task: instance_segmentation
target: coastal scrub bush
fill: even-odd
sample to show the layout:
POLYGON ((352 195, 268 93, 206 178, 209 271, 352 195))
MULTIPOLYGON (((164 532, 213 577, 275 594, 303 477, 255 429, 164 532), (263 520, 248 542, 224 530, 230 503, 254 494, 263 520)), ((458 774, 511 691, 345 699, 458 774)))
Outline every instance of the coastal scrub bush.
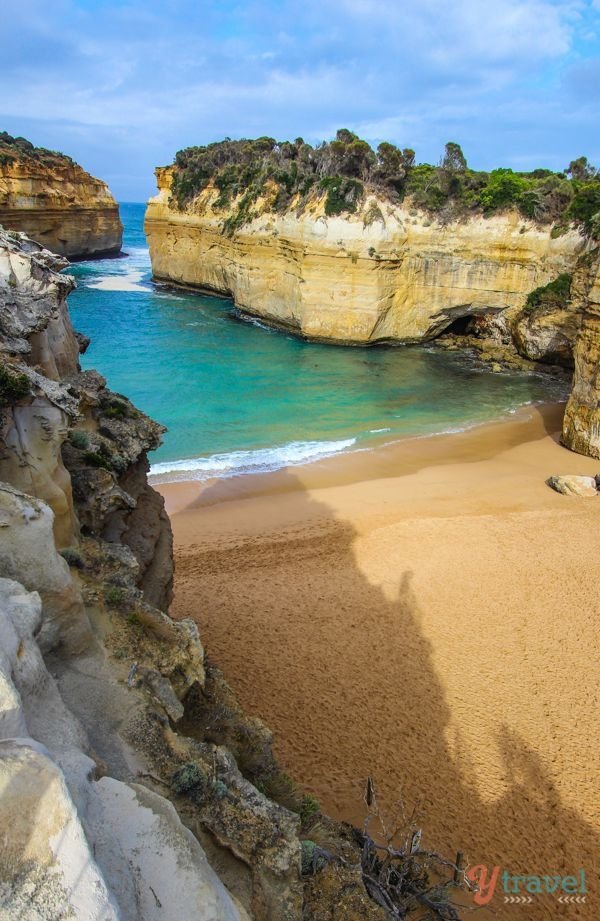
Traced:
POLYGON ((220 800, 225 798, 228 793, 228 788, 226 784, 221 780, 217 779, 211 783, 211 790, 214 795, 216 799, 220 800))
POLYGON ((7 365, 0 365, 0 408, 12 405, 19 402, 30 394, 31 390, 31 385, 28 377, 24 374, 13 370, 7 365))
POLYGON ((65 560, 71 568, 75 568, 81 570, 85 569, 85 562, 80 552, 76 548, 68 547, 59 551, 60 554, 65 560))
POLYGON ((501 168, 491 171, 486 185, 482 190, 479 197, 480 204, 487 213, 512 205, 518 205, 523 195, 531 189, 531 183, 521 175, 514 173, 512 169, 501 168))
POLYGON ((302 798, 299 813, 302 826, 307 827, 315 816, 319 814, 320 810, 320 804, 318 799, 311 794, 305 794, 302 798))
POLYGON ((301 841, 301 871, 304 876, 311 875, 317 872, 325 866, 330 855, 316 845, 314 841, 306 839, 301 841))
POLYGON ((574 181, 574 195, 567 211, 567 217, 582 223, 588 233, 598 233, 596 227, 600 213, 600 180, 595 179, 591 181, 574 181))
POLYGON ((69 441, 74 447, 80 450, 87 450, 89 447, 89 438, 86 432, 82 430, 72 430, 69 435, 69 441))
POLYGON ((335 216, 345 212, 352 213, 356 211, 358 204, 364 193, 364 185, 356 179, 346 179, 340 176, 335 176, 320 180, 320 187, 326 194, 324 211, 327 216, 335 216))
POLYGON ((0 165, 9 164, 16 161, 20 161, 25 159, 34 160, 44 163, 50 163, 57 160, 61 160, 71 164, 73 163, 73 159, 59 152, 40 147, 36 147, 27 139, 19 136, 14 138, 7 132, 3 130, 0 134, 0 165))
POLYGON ((122 603, 124 599, 124 595, 122 590, 116 586, 112 586, 106 589, 104 596, 105 601, 108 605, 116 607, 122 603))
MULTIPOLYGON (((488 215, 503 209, 516 208, 527 218, 541 223, 578 224, 589 236, 600 223, 600 176, 584 156, 572 161, 567 172, 554 172, 545 168, 522 173, 504 167, 488 172, 472 170, 458 142, 448 141, 438 165, 415 163, 415 150, 382 141, 376 150, 350 130, 342 128, 331 141, 312 146, 300 138, 279 142, 270 137, 223 141, 182 150, 176 154, 170 195, 174 206, 184 210, 202 190, 213 189, 212 207, 217 211, 230 209, 223 217, 222 232, 230 236, 264 210, 277 213, 293 206, 299 214, 312 201, 325 198, 325 213, 330 216, 356 212, 367 191, 395 204, 409 197, 414 207, 427 211, 443 223, 477 213, 488 215)), ((379 206, 372 203, 373 215, 364 214, 365 226, 382 218, 379 206)))
POLYGON ((564 272, 551 282, 544 286, 541 286, 531 291, 527 298, 523 311, 529 313, 540 310, 552 310, 563 307, 570 297, 572 279, 572 275, 564 272))
POLYGON ((87 450, 84 455, 84 461, 90 466, 111 470, 111 465, 108 459, 100 453, 91 450, 87 450))
POLYGON ((203 767, 199 764, 195 762, 188 762, 176 771, 171 778, 171 787, 175 793, 186 796, 198 805, 204 800, 209 784, 207 775, 203 767))

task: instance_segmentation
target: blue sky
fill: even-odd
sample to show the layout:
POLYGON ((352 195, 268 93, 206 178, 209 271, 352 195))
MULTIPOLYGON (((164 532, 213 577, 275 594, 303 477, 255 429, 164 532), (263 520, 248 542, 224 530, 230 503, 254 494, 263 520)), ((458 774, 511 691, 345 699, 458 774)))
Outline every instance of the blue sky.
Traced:
POLYGON ((170 162, 179 148, 229 137, 270 135, 282 140, 300 135, 312 142, 331 137, 338 127, 350 127, 375 144, 383 139, 414 148, 420 161, 437 162, 447 139, 461 142, 469 163, 477 168, 546 166, 560 169, 581 153, 600 166, 600 0, 286 0, 121 0, 29 0, 20 4, 2 4, 2 55, 0 59, 0 129, 29 137, 35 144, 65 151, 93 173, 106 180, 119 200, 143 200, 154 191, 153 166, 170 162))

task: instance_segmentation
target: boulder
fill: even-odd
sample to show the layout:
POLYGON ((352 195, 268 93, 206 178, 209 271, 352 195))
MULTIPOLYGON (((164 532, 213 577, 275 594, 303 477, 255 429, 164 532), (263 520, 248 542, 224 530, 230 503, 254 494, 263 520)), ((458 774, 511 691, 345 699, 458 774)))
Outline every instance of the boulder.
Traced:
POLYGON ((548 485, 556 491, 563 495, 585 497, 593 497, 598 495, 597 483, 595 478, 590 476, 566 475, 553 475, 547 481, 548 485))

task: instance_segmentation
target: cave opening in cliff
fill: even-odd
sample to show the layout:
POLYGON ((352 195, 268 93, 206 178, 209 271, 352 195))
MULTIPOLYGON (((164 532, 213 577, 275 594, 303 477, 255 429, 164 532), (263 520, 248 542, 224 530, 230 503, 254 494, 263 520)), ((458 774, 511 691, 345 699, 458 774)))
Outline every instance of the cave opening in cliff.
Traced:
POLYGON ((470 331, 470 327, 473 317, 470 313, 466 315, 457 317, 447 326, 443 330, 440 335, 465 335, 470 331))

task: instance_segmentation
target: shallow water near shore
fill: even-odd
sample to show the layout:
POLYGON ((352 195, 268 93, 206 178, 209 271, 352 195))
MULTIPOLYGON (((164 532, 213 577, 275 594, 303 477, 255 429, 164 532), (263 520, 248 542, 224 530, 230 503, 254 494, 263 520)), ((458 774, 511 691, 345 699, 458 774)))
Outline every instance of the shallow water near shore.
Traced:
POLYGON ((143 230, 144 204, 121 204, 126 258, 81 262, 69 268, 80 286, 69 298, 74 326, 93 340, 82 360, 83 368, 95 368, 105 375, 111 388, 127 394, 137 406, 169 428, 162 445, 152 457, 152 472, 164 480, 201 480, 293 466, 341 452, 355 451, 403 437, 461 430, 508 414, 524 404, 564 399, 565 385, 534 374, 512 373, 493 374, 462 353, 445 353, 429 346, 381 347, 361 349, 313 344, 238 318, 231 300, 170 290, 152 284, 150 261, 143 230))

